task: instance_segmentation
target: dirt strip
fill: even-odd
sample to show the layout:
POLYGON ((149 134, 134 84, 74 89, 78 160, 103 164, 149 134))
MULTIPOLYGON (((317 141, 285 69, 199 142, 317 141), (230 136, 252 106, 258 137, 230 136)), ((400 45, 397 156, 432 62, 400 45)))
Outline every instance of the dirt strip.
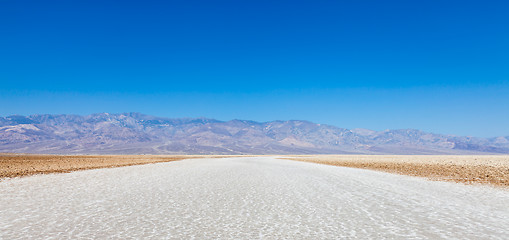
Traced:
POLYGON ((6 178, 26 176, 37 174, 56 173, 62 173, 80 170, 117 167, 145 164, 163 162, 167 162, 195 158, 205 158, 227 157, 225 156, 195 155, 82 155, 78 156, 60 155, 38 155, 16 154, 0 154, 0 178, 6 178))
POLYGON ((376 170, 406 175, 425 177, 434 180, 459 182, 469 184, 485 184, 503 187, 509 187, 509 155, 483 155, 479 156, 469 155, 410 155, 318 155, 312 156, 308 155, 300 156, 282 157, 288 159, 309 162, 331 165, 376 170))
MULTIPOLYGON (((486 184, 504 187, 509 187, 509 155, 483 155, 479 156, 469 155, 348 155, 293 155, 280 158, 309 162, 348 167, 361 168, 414 176, 426 177, 432 180, 449 181, 471 184, 486 184)), ((174 161, 193 158, 212 158, 235 157, 240 156, 212 155, 81 155, 77 156, 63 155, 41 155, 19 154, 0 154, 0 179, 50 173, 62 173, 81 170, 116 167, 174 161)))

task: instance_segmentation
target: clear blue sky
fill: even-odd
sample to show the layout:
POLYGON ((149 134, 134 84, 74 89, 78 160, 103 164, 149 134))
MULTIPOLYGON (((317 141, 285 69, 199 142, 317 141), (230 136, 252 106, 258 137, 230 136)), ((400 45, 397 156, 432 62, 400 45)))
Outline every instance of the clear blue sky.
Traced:
POLYGON ((349 128, 390 129, 413 128, 440 133, 489 137, 509 134, 509 1, 259 1, 42 1, 2 0, 0 6, 0 117, 14 114, 61 113, 84 114, 100 112, 136 112, 167 117, 208 117, 222 120, 245 119, 261 121, 299 119, 349 128))

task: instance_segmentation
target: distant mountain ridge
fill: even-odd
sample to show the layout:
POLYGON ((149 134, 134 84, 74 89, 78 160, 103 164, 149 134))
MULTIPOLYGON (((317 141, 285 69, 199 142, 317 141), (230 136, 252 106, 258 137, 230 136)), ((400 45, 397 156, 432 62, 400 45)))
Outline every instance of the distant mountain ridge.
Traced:
POLYGON ((55 115, 45 114, 37 115, 0 117, 0 152, 72 154, 505 154, 509 153, 509 137, 482 138, 435 134, 413 129, 407 129, 376 131, 365 129, 347 129, 300 120, 260 122, 241 120, 222 121, 204 118, 181 118, 177 119, 157 117, 138 113, 128 113, 118 114, 100 113, 86 116, 74 115, 55 115))

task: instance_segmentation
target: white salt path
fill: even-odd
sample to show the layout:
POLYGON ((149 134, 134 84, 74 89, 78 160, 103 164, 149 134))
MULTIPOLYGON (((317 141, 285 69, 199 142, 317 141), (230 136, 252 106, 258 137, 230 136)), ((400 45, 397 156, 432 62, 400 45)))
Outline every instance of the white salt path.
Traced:
POLYGON ((343 238, 352 239, 509 239, 509 191, 487 187, 469 186, 452 183, 427 181, 423 179, 366 170, 337 167, 263 157, 251 158, 197 159, 174 162, 117 168, 82 171, 65 174, 43 175, 0 181, 0 239, 141 239, 145 238, 168 239, 333 239, 343 238))

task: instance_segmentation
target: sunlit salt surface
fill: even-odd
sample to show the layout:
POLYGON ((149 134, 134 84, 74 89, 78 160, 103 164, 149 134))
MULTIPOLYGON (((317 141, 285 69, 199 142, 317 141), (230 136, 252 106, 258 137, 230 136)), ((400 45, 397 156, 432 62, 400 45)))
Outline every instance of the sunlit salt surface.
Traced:
POLYGON ((509 239, 509 191, 494 188, 428 181, 417 178, 358 169, 353 169, 276 159, 265 157, 258 158, 198 159, 156 164, 75 172, 67 174, 43 175, 0 181, 0 239, 74 239, 78 238, 105 239, 153 238, 160 239, 259 239, 335 239, 339 238, 378 239, 509 239))

